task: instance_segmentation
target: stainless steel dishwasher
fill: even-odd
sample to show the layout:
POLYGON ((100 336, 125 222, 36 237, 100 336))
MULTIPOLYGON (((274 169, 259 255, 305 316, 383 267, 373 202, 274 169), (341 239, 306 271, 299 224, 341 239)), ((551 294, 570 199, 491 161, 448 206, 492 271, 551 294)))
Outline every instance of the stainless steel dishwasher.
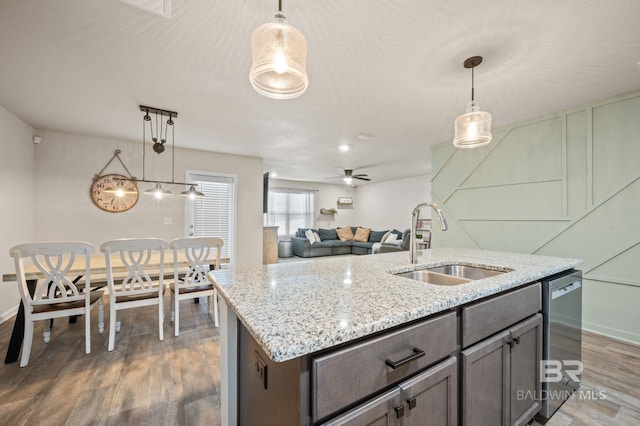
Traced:
POLYGON ((543 308, 543 364, 541 368, 543 378, 541 399, 542 407, 537 419, 545 423, 555 412, 580 386, 580 374, 582 370, 581 357, 582 301, 582 271, 570 271, 550 277, 542 282, 543 308))

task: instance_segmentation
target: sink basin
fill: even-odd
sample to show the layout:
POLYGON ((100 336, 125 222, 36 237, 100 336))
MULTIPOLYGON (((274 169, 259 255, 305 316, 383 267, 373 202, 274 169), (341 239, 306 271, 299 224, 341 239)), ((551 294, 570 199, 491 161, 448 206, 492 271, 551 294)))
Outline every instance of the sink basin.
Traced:
POLYGON ((477 280, 501 274, 505 272, 495 270, 463 265, 446 265, 444 266, 429 268, 428 271, 455 277, 465 278, 469 280, 477 280))
POLYGON ((449 286, 453 286, 505 273, 505 271, 500 271, 477 267, 462 265, 443 265, 445 266, 434 267, 423 270, 418 270, 395 274, 398 276, 436 285, 449 286))
POLYGON ((395 274, 397 276, 398 276, 436 285, 451 286, 462 284, 471 281, 470 279, 437 273, 432 272, 428 270, 418 270, 395 274))

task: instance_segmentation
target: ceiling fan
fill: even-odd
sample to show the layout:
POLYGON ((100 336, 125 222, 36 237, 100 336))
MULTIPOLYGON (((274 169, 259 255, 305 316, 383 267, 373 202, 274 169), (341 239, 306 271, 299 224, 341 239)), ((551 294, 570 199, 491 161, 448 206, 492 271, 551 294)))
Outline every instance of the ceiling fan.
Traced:
POLYGON ((360 174, 353 174, 353 170, 351 169, 345 169, 343 170, 344 174, 343 181, 347 184, 351 184, 353 180, 353 179, 357 179, 365 181, 371 181, 367 174, 362 173, 360 174))

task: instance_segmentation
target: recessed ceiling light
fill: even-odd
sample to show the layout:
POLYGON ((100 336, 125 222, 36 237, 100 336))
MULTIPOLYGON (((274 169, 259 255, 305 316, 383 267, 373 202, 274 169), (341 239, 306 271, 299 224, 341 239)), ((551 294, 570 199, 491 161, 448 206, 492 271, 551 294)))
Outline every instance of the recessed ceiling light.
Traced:
POLYGON ((277 178, 278 176, 276 172, 274 171, 272 172, 270 172, 270 176, 274 178, 277 178))
POLYGON ((346 144, 343 144, 338 147, 340 151, 345 152, 350 150, 350 146, 346 144))
POLYGON ((356 135, 355 139, 362 141, 368 141, 374 138, 374 136, 372 135, 361 133, 357 135, 356 135))

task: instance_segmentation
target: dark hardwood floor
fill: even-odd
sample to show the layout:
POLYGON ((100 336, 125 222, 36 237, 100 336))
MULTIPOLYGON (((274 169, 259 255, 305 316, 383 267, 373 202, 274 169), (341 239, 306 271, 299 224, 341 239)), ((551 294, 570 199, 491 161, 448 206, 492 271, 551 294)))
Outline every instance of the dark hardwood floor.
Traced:
MULTIPOLYGON (((51 343, 45 344, 42 338, 43 324, 37 324, 30 361, 28 367, 20 368, 18 362, 8 365, 0 364, 0 425, 216 425, 220 424, 219 408, 220 404, 219 335, 206 311, 206 304, 195 305, 190 300, 181 303, 181 333, 176 338, 167 312, 165 320, 165 341, 158 341, 155 309, 151 307, 122 311, 122 331, 117 335, 115 351, 107 352, 108 308, 105 297, 105 335, 97 333, 97 309, 92 314, 92 354, 84 355, 83 320, 71 325, 64 319, 56 320, 52 332, 51 343)), ((547 424, 551 426, 584 425, 640 425, 640 347, 590 333, 583 332, 583 358, 585 369, 580 396, 566 402, 547 424)), ((0 349, 4 357, 13 324, 13 320, 0 324, 0 349)))
MULTIPOLYGON (((101 336, 97 331, 97 308, 92 311, 92 352, 88 356, 84 352, 84 325, 81 317, 76 324, 69 324, 66 319, 55 319, 50 343, 45 344, 42 338, 43 322, 37 323, 29 365, 21 369, 18 362, 8 365, 0 364, 0 425, 84 425, 89 424, 112 425, 219 425, 219 389, 220 385, 218 332, 206 311, 206 304, 195 305, 190 299, 181 303, 181 328, 179 337, 174 336, 173 325, 167 312, 164 324, 165 341, 159 341, 157 327, 157 307, 146 307, 121 311, 122 330, 117 334, 114 352, 107 352, 108 330, 108 305, 105 297, 105 333, 101 336)), ((13 324, 13 320, 0 324, 0 344, 3 360, 13 324)))

